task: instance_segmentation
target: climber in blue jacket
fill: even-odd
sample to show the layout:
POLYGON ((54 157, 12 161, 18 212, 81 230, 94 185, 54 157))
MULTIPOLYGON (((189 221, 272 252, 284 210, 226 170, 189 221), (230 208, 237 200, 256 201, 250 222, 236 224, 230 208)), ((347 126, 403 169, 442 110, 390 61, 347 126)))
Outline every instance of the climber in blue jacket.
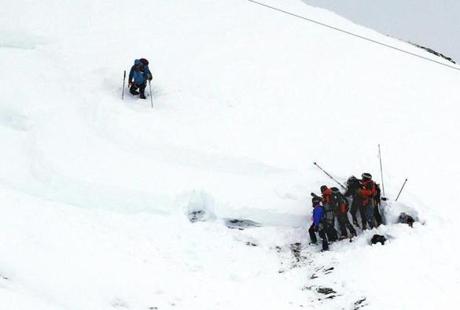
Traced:
POLYGON ((145 95, 145 91, 147 80, 152 80, 152 75, 149 69, 148 64, 149 64, 148 60, 144 58, 140 58, 135 60, 134 65, 132 66, 129 74, 128 85, 131 95, 140 95, 140 99, 146 99, 145 95))
POLYGON ((312 197, 313 215, 313 222, 309 229, 309 233, 312 244, 317 244, 316 232, 318 232, 320 237, 322 238, 322 250, 326 252, 329 248, 327 237, 325 231, 325 225, 323 224, 324 214, 324 210, 321 204, 321 197, 312 197))

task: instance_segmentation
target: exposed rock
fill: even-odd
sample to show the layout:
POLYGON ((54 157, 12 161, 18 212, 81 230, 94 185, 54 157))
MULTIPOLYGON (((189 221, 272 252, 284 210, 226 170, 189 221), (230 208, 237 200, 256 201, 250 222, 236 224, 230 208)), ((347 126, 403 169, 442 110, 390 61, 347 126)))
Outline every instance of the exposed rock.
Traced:
POLYGON ((447 56, 443 55, 443 54, 433 50, 433 49, 423 46, 411 42, 411 44, 412 44, 417 47, 425 50, 430 53, 442 58, 452 63, 456 64, 456 62, 451 58, 447 56))

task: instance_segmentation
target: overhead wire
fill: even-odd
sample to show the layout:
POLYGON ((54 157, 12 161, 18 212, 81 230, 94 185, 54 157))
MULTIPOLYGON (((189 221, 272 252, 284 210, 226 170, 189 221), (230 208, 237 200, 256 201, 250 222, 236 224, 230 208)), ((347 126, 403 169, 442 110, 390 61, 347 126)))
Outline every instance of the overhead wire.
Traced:
POLYGON ((329 25, 325 23, 314 20, 279 8, 271 6, 267 4, 252 0, 246 0, 252 3, 258 5, 274 10, 287 15, 301 19, 336 31, 352 36, 356 37, 363 40, 401 52, 427 61, 441 65, 454 70, 460 71, 460 67, 452 65, 433 59, 411 52, 379 41, 357 34, 334 26, 329 25))

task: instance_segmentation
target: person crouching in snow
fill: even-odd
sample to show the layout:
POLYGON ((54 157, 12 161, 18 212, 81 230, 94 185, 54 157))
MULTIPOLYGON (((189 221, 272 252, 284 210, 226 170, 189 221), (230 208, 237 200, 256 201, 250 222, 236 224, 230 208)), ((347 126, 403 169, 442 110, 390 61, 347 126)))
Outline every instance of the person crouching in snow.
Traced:
POLYGON ((325 227, 323 223, 324 214, 324 210, 321 204, 321 197, 312 197, 313 213, 313 222, 311 226, 308 231, 311 239, 311 243, 317 244, 316 232, 318 232, 320 237, 322 238, 322 250, 326 252, 329 248, 327 237, 325 231, 325 227))
POLYGON ((140 95, 140 99, 146 99, 145 95, 145 91, 147 80, 152 80, 152 75, 148 67, 149 61, 144 58, 136 59, 133 65, 130 70, 128 82, 128 86, 131 94, 134 95, 140 95), (139 91, 136 90, 139 89, 139 91))

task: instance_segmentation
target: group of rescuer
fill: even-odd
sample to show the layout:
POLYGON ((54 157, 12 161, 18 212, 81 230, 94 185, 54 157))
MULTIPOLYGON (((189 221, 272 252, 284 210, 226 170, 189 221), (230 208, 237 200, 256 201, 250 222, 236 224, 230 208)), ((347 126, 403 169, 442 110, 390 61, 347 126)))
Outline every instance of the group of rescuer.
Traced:
POLYGON ((363 173, 360 180, 352 175, 347 181, 346 191, 342 194, 337 187, 328 187, 324 185, 320 187, 321 196, 311 193, 312 197, 313 213, 313 222, 309 230, 310 239, 313 244, 317 244, 317 231, 322 241, 322 247, 323 251, 329 250, 329 242, 353 237, 357 235, 355 226, 364 230, 368 228, 371 229, 382 224, 382 218, 379 209, 381 201, 381 193, 379 185, 372 180, 371 174, 367 173, 363 173), (358 210, 361 218, 361 226, 359 225, 357 216, 358 210), (349 220, 348 213, 350 213, 353 223, 352 225, 349 220), (336 222, 338 225, 339 233, 336 229, 336 222))

